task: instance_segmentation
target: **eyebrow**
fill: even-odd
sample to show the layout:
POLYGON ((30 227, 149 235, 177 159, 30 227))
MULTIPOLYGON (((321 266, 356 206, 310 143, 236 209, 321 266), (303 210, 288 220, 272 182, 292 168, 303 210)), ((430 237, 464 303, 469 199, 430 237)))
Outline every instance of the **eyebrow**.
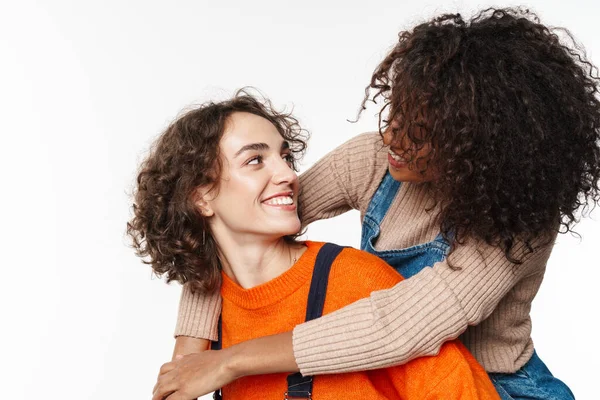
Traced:
MULTIPOLYGON (((247 151, 265 151, 270 149, 269 145, 265 143, 252 143, 244 146, 235 153, 234 158, 247 151)), ((283 141, 281 146, 281 150, 286 150, 290 148, 290 146, 288 142, 287 141, 283 141)))

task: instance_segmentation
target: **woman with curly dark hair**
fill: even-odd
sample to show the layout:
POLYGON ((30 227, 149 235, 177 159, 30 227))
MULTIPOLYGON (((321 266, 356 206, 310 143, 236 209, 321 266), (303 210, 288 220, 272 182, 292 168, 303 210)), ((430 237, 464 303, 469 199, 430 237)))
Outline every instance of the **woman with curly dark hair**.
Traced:
MULTIPOLYGON (((362 370, 401 364, 418 357, 435 354, 444 342, 458 336, 486 369, 502 398, 555 399, 574 398, 567 386, 551 374, 534 350, 529 312, 541 282, 557 233, 571 231, 581 212, 600 200, 600 107, 597 71, 576 46, 564 43, 558 35, 567 31, 547 28, 529 11, 491 8, 466 21, 459 15, 443 15, 399 34, 399 41, 375 70, 364 101, 383 99, 379 133, 366 133, 342 145, 301 176, 303 225, 357 208, 363 220, 361 248, 382 258, 410 278, 324 317, 299 325, 291 332, 243 343, 225 351, 194 354, 164 365, 160 379, 182 381, 192 395, 204 393, 236 377, 256 373, 300 370, 305 376, 362 370)), ((213 338, 216 325, 207 310, 218 309, 219 300, 212 296, 194 294, 185 287, 177 330, 177 354, 207 347, 201 338, 213 338)), ((175 390, 169 399, 186 399, 175 390)))
MULTIPOLYGON (((293 166, 305 147, 304 132, 291 115, 276 112, 243 90, 228 101, 205 104, 181 116, 160 136, 150 155, 142 164, 135 195, 134 216, 127 227, 138 253, 158 275, 166 275, 167 281, 191 282, 199 292, 211 291, 218 285, 223 299, 218 340, 212 348, 227 348, 242 341, 291 329, 296 325, 347 305, 377 290, 391 287, 402 279, 398 272, 374 255, 354 249, 316 242, 298 242, 293 239, 301 227, 297 206, 299 183, 293 166)), ((437 356, 418 359, 403 365, 375 370, 317 377, 314 381, 299 374, 289 375, 285 373, 247 377, 221 388, 225 399, 279 398, 313 392, 321 399, 397 399, 418 397, 425 399, 496 400, 498 396, 487 374, 459 340, 444 343, 437 356)))

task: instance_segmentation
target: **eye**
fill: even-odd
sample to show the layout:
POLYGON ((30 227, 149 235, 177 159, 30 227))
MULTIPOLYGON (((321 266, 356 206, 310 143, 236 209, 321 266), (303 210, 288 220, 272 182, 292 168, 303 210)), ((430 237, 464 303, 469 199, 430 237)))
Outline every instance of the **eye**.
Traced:
POLYGON ((286 153, 288 154, 284 154, 282 158, 288 163, 289 166, 293 165, 294 161, 295 161, 293 155, 290 153, 286 153))
POLYGON ((262 163, 263 161, 263 157, 260 155, 253 157, 247 161, 246 165, 257 165, 262 163))

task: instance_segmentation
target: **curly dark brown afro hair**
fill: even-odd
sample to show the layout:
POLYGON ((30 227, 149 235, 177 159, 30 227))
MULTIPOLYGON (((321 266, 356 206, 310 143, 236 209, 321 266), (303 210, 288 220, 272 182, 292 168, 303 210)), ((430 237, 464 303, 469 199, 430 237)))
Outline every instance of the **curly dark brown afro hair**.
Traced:
POLYGON ((208 102, 182 115, 163 132, 154 144, 148 156, 141 165, 134 194, 133 217, 127 224, 127 230, 137 254, 144 259, 144 263, 149 264, 158 276, 166 275, 167 282, 175 280, 181 283, 191 282, 191 290, 211 291, 220 286, 221 275, 216 243, 211 236, 207 218, 203 216, 195 204, 195 192, 198 187, 208 187, 218 190, 221 168, 219 145, 229 118, 233 113, 240 112, 252 113, 270 121, 289 144, 295 170, 297 161, 305 151, 308 133, 299 126, 298 122, 291 114, 275 111, 268 100, 259 99, 246 90, 239 90, 232 99, 218 103, 208 102))
POLYGON ((392 129, 394 146, 400 146, 413 168, 422 171, 433 166, 437 173, 431 186, 441 210, 438 216, 442 233, 454 246, 468 237, 483 238, 488 244, 501 247, 510 261, 519 264, 527 254, 552 241, 557 231, 569 232, 580 216, 599 201, 600 153, 600 103, 598 98, 599 74, 567 30, 545 27, 530 11, 519 9, 488 9, 465 21, 459 14, 443 15, 399 34, 399 41, 376 69, 362 104, 383 99, 384 105, 380 115, 380 133, 392 129), (413 155, 427 144, 432 144, 430 153, 416 160, 413 155))

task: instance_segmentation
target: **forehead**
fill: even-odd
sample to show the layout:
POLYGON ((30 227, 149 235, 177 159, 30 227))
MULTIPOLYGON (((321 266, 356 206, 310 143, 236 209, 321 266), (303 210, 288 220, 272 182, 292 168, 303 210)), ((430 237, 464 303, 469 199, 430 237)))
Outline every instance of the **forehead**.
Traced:
POLYGON ((231 151, 235 152, 243 146, 253 143, 265 143, 278 149, 280 148, 281 144, 284 140, 275 126, 271 122, 264 118, 254 114, 243 112, 236 112, 231 114, 226 123, 224 133, 221 142, 222 149, 227 152, 231 151))

